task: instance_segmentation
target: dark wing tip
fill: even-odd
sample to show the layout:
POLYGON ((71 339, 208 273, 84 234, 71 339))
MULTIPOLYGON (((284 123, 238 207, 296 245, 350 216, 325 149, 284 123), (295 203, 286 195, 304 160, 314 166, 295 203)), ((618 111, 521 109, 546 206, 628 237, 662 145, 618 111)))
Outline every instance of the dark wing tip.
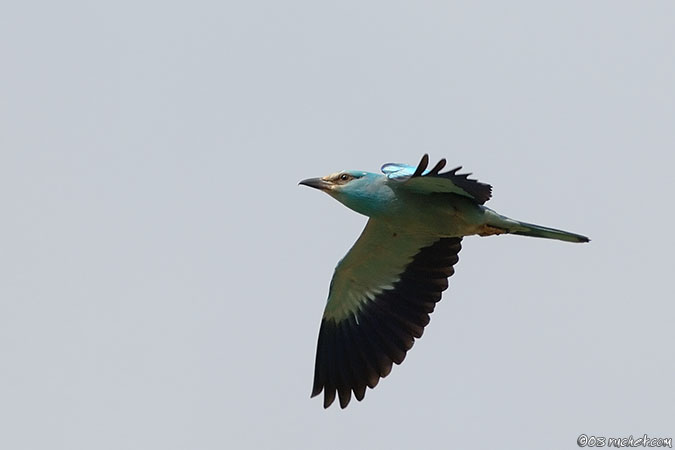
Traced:
POLYGON ((492 186, 474 179, 467 178, 471 175, 471 173, 459 174, 457 172, 462 169, 462 165, 444 173, 437 174, 436 176, 448 179, 452 181, 452 183, 466 192, 474 198, 479 204, 483 204, 491 198, 492 194, 492 186))
POLYGON ((334 402, 336 396, 336 392, 335 389, 331 389, 333 390, 326 390, 325 393, 323 406, 325 410, 326 409, 334 402))
POLYGON ((412 176, 412 177, 416 177, 421 175, 426 169, 429 163, 429 158, 428 154, 424 154, 418 165, 418 166, 412 176))
POLYGON ((440 171, 441 170, 445 167, 446 163, 446 160, 447 159, 443 158, 430 170, 429 175, 438 175, 440 171))

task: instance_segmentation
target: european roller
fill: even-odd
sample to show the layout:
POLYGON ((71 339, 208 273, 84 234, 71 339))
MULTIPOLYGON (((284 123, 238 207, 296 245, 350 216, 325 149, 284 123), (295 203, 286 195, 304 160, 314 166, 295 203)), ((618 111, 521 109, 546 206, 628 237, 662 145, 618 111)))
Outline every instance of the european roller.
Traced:
POLYGON ((445 158, 428 170, 429 158, 425 153, 417 167, 394 163, 385 164, 382 168, 383 175, 361 171, 342 171, 320 178, 305 179, 299 183, 323 191, 352 210, 369 217, 367 225, 356 242, 335 268, 319 332, 312 397, 324 392, 324 408, 329 407, 338 395, 341 408, 345 408, 350 401, 352 392, 359 402, 365 397, 366 387, 373 388, 390 373, 393 363, 401 364, 416 338, 420 338, 437 303, 448 286, 448 279, 454 272, 463 237, 473 235, 485 236, 511 234, 575 242, 589 242, 585 236, 510 219, 483 205, 491 196, 491 186, 459 173, 460 167, 444 172, 445 158))

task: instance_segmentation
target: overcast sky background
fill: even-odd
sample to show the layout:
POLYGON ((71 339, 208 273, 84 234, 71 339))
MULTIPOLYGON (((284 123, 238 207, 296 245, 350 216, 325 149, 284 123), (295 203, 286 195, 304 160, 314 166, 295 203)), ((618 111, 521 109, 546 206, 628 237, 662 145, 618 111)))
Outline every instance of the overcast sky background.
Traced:
POLYGON ((575 448, 578 435, 675 437, 675 332, 673 170, 675 143, 675 3, 669 1, 517 2, 322 2, 292 0, 239 2, 6 2, 0 9, 0 274, 0 449, 230 449, 575 448), (299 180, 344 169, 378 170, 385 161, 416 163, 424 152, 470 171, 495 187, 489 206, 511 217, 585 234, 594 240, 583 245, 511 236, 466 238, 454 276, 422 339, 363 402, 324 411, 320 399, 309 399, 318 329, 333 268, 357 237, 366 221, 322 193, 296 185, 299 180))

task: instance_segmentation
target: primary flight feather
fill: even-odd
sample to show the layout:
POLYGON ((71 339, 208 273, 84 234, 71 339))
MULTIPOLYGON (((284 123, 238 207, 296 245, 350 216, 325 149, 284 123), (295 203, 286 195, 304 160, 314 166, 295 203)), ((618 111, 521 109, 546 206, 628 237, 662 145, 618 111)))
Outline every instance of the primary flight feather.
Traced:
POLYGON ((389 374, 393 363, 400 364, 416 338, 420 338, 442 293, 448 286, 448 279, 454 272, 463 236, 513 234, 575 242, 589 242, 585 236, 514 220, 501 215, 483 205, 491 196, 491 186, 469 178, 469 174, 457 174, 461 167, 443 173, 445 158, 428 170, 429 159, 426 153, 416 167, 394 163, 385 164, 382 168, 383 175, 360 171, 343 171, 323 177, 303 180, 300 184, 322 190, 351 209, 369 217, 368 223, 357 241, 337 266, 332 279, 319 333, 312 397, 324 392, 324 408, 330 407, 337 395, 341 408, 347 407, 353 393, 358 401, 364 398, 367 387, 374 388, 380 379, 389 374))

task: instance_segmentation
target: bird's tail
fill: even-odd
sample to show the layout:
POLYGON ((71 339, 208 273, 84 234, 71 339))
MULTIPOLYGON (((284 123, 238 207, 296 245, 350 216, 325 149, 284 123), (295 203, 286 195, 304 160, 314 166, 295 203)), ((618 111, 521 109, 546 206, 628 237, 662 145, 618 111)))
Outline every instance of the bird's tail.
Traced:
POLYGON ((557 229, 542 226, 519 221, 503 216, 489 209, 490 218, 487 225, 500 229, 509 234, 559 240, 569 242, 581 243, 591 241, 588 237, 581 235, 557 229))
POLYGON ((588 237, 570 232, 522 222, 518 222, 518 227, 508 232, 513 234, 526 236, 559 240, 563 241, 581 243, 591 241, 588 237))

